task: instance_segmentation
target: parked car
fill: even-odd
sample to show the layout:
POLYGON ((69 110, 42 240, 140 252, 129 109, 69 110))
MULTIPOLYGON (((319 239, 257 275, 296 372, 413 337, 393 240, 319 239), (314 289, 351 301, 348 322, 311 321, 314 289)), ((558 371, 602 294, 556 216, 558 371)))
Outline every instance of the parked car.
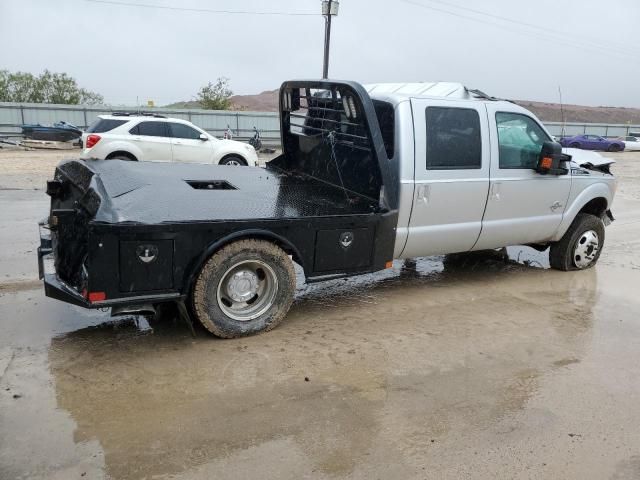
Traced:
POLYGON ((599 150, 603 151, 616 152, 624 150, 626 144, 622 141, 617 139, 612 140, 596 135, 590 135, 579 135, 568 137, 564 137, 559 141, 563 147, 567 147, 591 150, 599 150))
POLYGON ((618 140, 623 141, 625 145, 625 150, 628 151, 640 151, 640 137, 632 136, 628 136, 624 137, 619 137, 618 140))
POLYGON ((255 166, 257 162, 257 153, 251 145, 231 140, 220 140, 198 127, 187 121, 175 118, 169 118, 159 115, 146 115, 122 113, 116 113, 109 115, 100 115, 82 136, 83 150, 80 159, 115 159, 141 161, 199 163, 229 165, 242 165, 255 166))
POLYGON ((145 309, 147 305, 175 301, 186 320, 190 312, 211 333, 228 338, 270 330, 282 320, 291 305, 296 286, 295 261, 311 282, 389 269, 394 259, 491 249, 521 244, 549 252, 550 266, 561 271, 592 268, 602 253, 616 182, 608 167, 614 162, 591 151, 587 162, 580 164, 564 153, 533 113, 510 102, 477 95, 461 86, 421 84, 361 85, 355 82, 318 81, 285 81, 280 90, 280 123, 283 153, 267 164, 266 170, 118 161, 64 161, 46 187, 52 203, 48 220, 41 224, 40 268, 47 296, 87 308, 112 307, 113 314, 145 309))

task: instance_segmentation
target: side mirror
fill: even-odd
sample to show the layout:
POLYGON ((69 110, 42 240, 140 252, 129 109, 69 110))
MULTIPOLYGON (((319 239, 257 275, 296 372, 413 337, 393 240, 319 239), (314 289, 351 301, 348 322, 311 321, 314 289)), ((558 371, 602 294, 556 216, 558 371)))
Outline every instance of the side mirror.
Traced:
POLYGON ((209 137, 206 135, 202 133, 201 133, 199 137, 200 140, 205 141, 209 140, 209 137))
POLYGON ((568 174, 568 169, 564 163, 570 161, 571 157, 562 153, 562 147, 558 142, 547 141, 543 144, 535 170, 538 174, 564 175, 568 174))

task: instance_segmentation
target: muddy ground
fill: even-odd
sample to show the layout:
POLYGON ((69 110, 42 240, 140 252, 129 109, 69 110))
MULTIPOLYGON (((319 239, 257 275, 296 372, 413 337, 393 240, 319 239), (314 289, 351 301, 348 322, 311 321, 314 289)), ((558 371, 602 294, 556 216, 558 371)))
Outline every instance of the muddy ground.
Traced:
POLYGON ((546 256, 524 248, 510 248, 508 260, 495 253, 458 259, 434 257, 396 263, 393 269, 372 275, 308 286, 299 284, 295 305, 282 325, 270 333, 238 340, 215 340, 198 328, 196 338, 168 312, 156 322, 137 316, 114 322, 107 312, 88 311, 45 298, 36 279, 36 220, 46 215, 48 201, 41 187, 59 158, 69 153, 0 152, 0 479, 197 479, 226 478, 299 479, 303 478, 404 479, 516 478, 639 479, 640 467, 640 153, 615 154, 620 184, 614 210, 617 220, 607 230, 606 246, 596 269, 569 273, 548 270, 546 256))

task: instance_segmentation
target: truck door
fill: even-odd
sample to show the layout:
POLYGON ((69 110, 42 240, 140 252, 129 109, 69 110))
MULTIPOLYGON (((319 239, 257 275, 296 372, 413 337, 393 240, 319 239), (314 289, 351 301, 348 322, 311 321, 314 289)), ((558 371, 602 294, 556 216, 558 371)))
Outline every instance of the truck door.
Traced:
POLYGON ((552 139, 534 118, 525 113, 501 111, 500 103, 487 104, 492 143, 491 148, 491 186, 480 238, 473 250, 547 241, 552 237, 560 224, 570 191, 571 175, 540 175, 534 169, 544 142, 552 139))
POLYGON ((408 239, 402 257, 470 251, 480 235, 482 216, 485 208, 489 186, 489 148, 487 114, 483 103, 474 104, 469 101, 412 99, 415 143, 414 196, 413 206, 410 218, 408 239))

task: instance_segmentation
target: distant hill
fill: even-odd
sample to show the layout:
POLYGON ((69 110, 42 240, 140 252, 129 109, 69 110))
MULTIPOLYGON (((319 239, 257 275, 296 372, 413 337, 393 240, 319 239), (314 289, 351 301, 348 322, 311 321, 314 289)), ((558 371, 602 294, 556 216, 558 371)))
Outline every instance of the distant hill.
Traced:
MULTIPOLYGON (((640 124, 640 109, 636 108, 614 107, 595 107, 575 105, 563 105, 565 120, 567 122, 601 123, 614 124, 640 124)), ((562 114, 560 104, 553 103, 535 102, 523 100, 515 100, 516 103, 530 110, 543 121, 556 122, 562 122, 562 114)))
MULTIPOLYGON (((232 109, 233 110, 266 111, 264 112, 277 111, 278 99, 278 89, 271 91, 265 91, 259 94, 251 95, 235 95, 231 97, 232 109)), ((165 108, 186 109, 197 109, 201 108, 200 103, 195 100, 191 101, 177 102, 165 106, 165 108)))
POLYGON ((236 95, 230 98, 236 110, 265 111, 278 111, 278 89, 270 91, 263 91, 262 93, 254 95, 236 95))
POLYGON ((163 108, 182 109, 200 109, 201 107, 200 103, 199 102, 194 100, 195 101, 174 102, 176 103, 169 104, 164 106, 163 108))
MULTIPOLYGON (((640 109, 636 108, 614 107, 595 107, 576 105, 563 105, 565 122, 605 123, 610 124, 624 124, 628 123, 640 125, 640 109)), ((255 95, 236 95, 231 98, 233 110, 266 111, 277 111, 278 99, 278 89, 270 91, 266 91, 255 95)), ((529 101, 525 100, 515 100, 516 103, 530 110, 543 121, 556 122, 562 122, 561 104, 529 101)), ((187 102, 179 102, 166 106, 172 108, 200 108, 197 100, 187 102)))

